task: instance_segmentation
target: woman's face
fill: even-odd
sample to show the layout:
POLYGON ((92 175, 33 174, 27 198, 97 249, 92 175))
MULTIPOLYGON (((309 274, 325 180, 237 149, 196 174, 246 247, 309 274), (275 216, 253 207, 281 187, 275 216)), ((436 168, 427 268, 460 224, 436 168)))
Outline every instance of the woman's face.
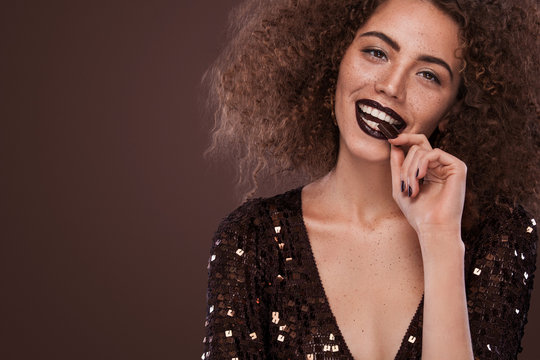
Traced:
POLYGON ((459 47, 458 26, 451 18, 428 1, 418 0, 388 0, 378 7, 372 16, 358 31, 352 43, 345 53, 340 66, 336 90, 335 112, 340 132, 340 152, 347 151, 353 156, 373 160, 386 160, 389 155, 389 147, 385 137, 377 129, 377 122, 385 121, 393 123, 401 132, 426 134, 427 138, 441 122, 441 120, 455 102, 460 80, 459 72, 461 61, 456 56, 459 47))

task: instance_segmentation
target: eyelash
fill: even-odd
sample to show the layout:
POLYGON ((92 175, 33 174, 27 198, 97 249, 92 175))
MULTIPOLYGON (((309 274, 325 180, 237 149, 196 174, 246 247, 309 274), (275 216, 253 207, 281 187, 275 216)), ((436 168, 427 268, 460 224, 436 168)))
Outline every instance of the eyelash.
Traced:
MULTIPOLYGON (((361 51, 379 60, 387 59, 387 57, 385 53, 381 50, 380 49, 376 49, 368 48, 361 51)), ((438 77, 433 73, 429 71, 422 71, 417 74, 419 74, 427 80, 427 81, 434 82, 439 85, 441 84, 441 83, 438 77)))
POLYGON ((387 58, 386 54, 381 50, 379 49, 373 49, 369 48, 361 51, 373 57, 378 59, 387 58), (383 55, 381 56, 376 56, 375 53, 379 54, 377 55, 383 55))
POLYGON ((423 74, 423 76, 426 80, 435 82, 436 83, 440 85, 441 83, 437 76, 431 72, 427 71, 422 71, 417 74, 423 74))

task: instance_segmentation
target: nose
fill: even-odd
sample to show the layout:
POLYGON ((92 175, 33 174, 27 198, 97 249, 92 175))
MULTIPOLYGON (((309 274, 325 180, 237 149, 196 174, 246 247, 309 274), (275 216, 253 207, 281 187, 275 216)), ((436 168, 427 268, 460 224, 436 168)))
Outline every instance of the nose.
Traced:
POLYGON ((375 82, 375 89, 377 93, 380 93, 397 100, 403 100, 406 94, 406 82, 407 82, 405 69, 400 68, 397 64, 396 66, 387 67, 385 70, 375 82))

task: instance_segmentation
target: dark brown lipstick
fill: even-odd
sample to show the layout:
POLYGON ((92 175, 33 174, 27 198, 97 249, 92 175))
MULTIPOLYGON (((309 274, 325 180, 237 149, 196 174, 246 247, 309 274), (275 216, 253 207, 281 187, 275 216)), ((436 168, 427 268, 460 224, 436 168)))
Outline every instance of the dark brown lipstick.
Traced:
POLYGON ((369 135, 378 139, 384 140, 388 139, 390 134, 397 136, 406 126, 405 122, 401 117, 401 116, 391 109, 383 106, 375 101, 367 99, 357 100, 355 104, 357 121, 360 128, 369 135), (382 120, 377 116, 365 112, 361 109, 367 106, 375 110, 371 111, 373 113, 377 110, 379 114, 383 113, 385 116, 389 116, 397 124, 391 124, 386 120, 382 120), (388 130, 387 135, 381 128, 381 123, 388 130), (377 124, 377 129, 372 128, 374 122, 377 124), (371 127, 366 121, 372 122, 371 127))

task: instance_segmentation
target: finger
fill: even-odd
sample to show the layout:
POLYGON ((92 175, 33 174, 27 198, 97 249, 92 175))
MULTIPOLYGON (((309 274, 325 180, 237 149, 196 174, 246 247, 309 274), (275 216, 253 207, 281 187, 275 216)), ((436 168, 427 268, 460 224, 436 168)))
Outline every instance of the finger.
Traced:
POLYGON ((404 160, 404 154, 403 150, 395 146, 391 145, 390 163, 391 167, 392 185, 392 192, 394 199, 397 199, 399 195, 402 191, 402 179, 400 178, 401 170, 402 165, 404 160))
POLYGON ((427 138, 424 134, 402 133, 395 138, 387 140, 392 144, 398 146, 410 146, 417 145, 427 150, 431 150, 432 148, 427 138))
POLYGON ((413 145, 409 150, 407 154, 401 167, 401 171, 400 175, 401 179, 405 181, 406 187, 406 193, 410 196, 412 195, 414 178, 411 173, 416 170, 417 159, 415 162, 415 156, 418 151, 422 151, 421 147, 417 145, 413 145), (416 169, 411 169, 414 167, 416 169))
POLYGON ((418 159, 418 178, 426 178, 426 182, 434 179, 427 179, 429 169, 434 169, 438 167, 446 167, 449 169, 448 175, 453 174, 458 175, 464 178, 466 177, 467 168, 464 162, 452 155, 440 149, 437 148, 420 155, 418 159))
POLYGON ((420 175, 420 167, 425 155, 429 152, 416 146, 416 150, 412 156, 411 155, 410 163, 407 170, 407 177, 410 188, 411 188, 410 193, 410 197, 414 197, 417 196, 420 190, 420 181, 419 183, 420 175))

